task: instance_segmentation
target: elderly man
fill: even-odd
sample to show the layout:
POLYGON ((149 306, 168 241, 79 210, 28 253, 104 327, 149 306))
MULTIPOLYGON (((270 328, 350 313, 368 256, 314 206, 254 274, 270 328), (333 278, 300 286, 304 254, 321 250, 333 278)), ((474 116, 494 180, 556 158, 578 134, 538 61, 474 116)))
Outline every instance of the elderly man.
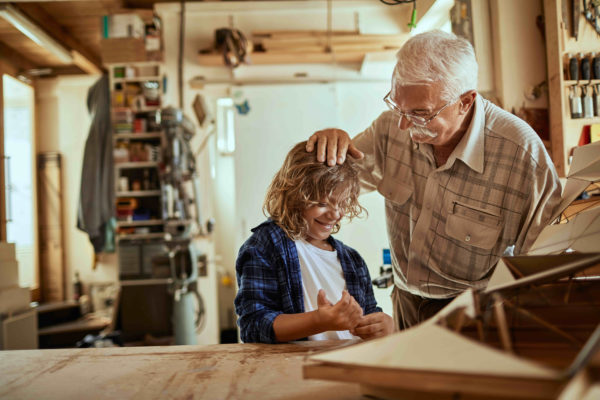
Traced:
MULTIPOLYGON (((369 128, 351 140, 346 132, 334 128, 316 132, 309 140, 306 149, 313 152, 316 144, 318 159, 332 165, 343 162, 347 153, 361 160, 361 180, 364 191, 376 190, 385 197, 386 220, 394 274, 393 305, 397 329, 405 329, 430 317, 465 289, 485 287, 499 258, 505 254, 522 253, 527 250, 550 219, 560 199, 561 188, 556 171, 540 139, 528 124, 484 99, 476 91, 478 67, 470 42, 449 33, 433 31, 414 36, 401 48, 393 75, 391 90, 383 99, 390 109, 379 116, 369 128)), ((356 329, 363 332, 373 329, 374 321, 368 321, 367 316, 356 329)))

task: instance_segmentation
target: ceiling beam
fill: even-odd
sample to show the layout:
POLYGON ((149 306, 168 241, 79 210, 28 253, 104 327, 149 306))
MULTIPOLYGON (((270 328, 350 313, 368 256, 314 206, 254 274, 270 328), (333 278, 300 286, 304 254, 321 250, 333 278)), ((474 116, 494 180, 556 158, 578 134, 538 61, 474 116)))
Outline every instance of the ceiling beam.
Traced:
POLYGON ((2 42, 0 42, 0 60, 3 64, 8 65, 12 67, 10 73, 15 76, 20 72, 26 70, 38 68, 37 64, 23 56, 18 52, 12 48, 8 46, 2 42))
MULTIPOLYGON (((99 70, 103 69, 99 56, 82 44, 76 39, 63 27, 53 19, 53 17, 37 4, 29 3, 21 3, 15 6, 57 41, 63 44, 71 50, 78 53, 77 62, 83 65, 94 65, 99 70)), ((86 71, 90 70, 87 67, 86 71)))

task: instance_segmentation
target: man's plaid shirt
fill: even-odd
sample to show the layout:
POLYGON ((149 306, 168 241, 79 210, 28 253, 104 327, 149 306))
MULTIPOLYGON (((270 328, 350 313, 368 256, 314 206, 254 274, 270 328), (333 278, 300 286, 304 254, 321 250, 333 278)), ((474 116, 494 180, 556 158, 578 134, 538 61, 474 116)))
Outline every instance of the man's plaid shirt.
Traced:
MULTIPOLYGON (((282 313, 291 314, 304 312, 304 302, 300 264, 295 243, 273 221, 269 220, 252 229, 253 234, 240 248, 236 264, 236 273, 239 290, 234 302, 241 334, 242 342, 277 343, 272 325, 275 318, 282 313)), ((375 300, 368 269, 363 259, 356 251, 330 236, 328 240, 337 252, 341 265, 349 294, 353 296, 362 308, 365 315, 381 311, 375 300)))
POLYGON ((547 224, 560 200, 561 186, 554 167, 540 139, 528 124, 477 95, 475 108, 469 128, 445 164, 437 169, 431 145, 413 143, 408 133, 398 128, 398 117, 392 112, 385 112, 366 130, 353 139, 354 144, 366 155, 361 165, 361 182, 364 191, 378 190, 385 198, 386 219, 394 269, 394 281, 398 288, 429 298, 451 298, 470 287, 480 288, 486 285, 494 266, 507 249, 514 245, 514 254, 525 252, 532 244, 543 227, 547 224))

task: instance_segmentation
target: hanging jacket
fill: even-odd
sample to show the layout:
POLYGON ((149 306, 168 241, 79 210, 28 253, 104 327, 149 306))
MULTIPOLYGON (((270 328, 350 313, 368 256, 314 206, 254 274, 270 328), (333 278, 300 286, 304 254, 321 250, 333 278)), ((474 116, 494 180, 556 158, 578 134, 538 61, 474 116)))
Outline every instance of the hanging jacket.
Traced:
POLYGON ((114 169, 112 132, 111 128, 109 84, 107 75, 103 75, 88 91, 87 104, 92 120, 85 147, 81 179, 80 195, 78 212, 77 227, 87 233, 96 253, 102 252, 105 246, 107 225, 109 221, 115 214, 114 169))

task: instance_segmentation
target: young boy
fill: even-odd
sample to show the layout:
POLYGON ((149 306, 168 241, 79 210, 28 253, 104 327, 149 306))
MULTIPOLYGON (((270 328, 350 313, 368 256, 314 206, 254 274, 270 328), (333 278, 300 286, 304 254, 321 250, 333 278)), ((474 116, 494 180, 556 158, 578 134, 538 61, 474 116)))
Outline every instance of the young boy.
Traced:
POLYGON ((385 335, 393 331, 393 319, 376 306, 369 273, 364 261, 357 252, 330 236, 339 230, 341 217, 354 218, 363 210, 358 202, 359 186, 357 173, 351 160, 343 164, 330 167, 316 160, 316 155, 305 151, 305 142, 300 142, 289 152, 283 165, 272 181, 267 193, 263 210, 270 218, 252 230, 253 234, 241 247, 235 264, 239 289, 235 302, 242 341, 271 343, 284 342, 301 339, 317 340, 334 339, 351 339, 356 335, 366 339, 385 335))

